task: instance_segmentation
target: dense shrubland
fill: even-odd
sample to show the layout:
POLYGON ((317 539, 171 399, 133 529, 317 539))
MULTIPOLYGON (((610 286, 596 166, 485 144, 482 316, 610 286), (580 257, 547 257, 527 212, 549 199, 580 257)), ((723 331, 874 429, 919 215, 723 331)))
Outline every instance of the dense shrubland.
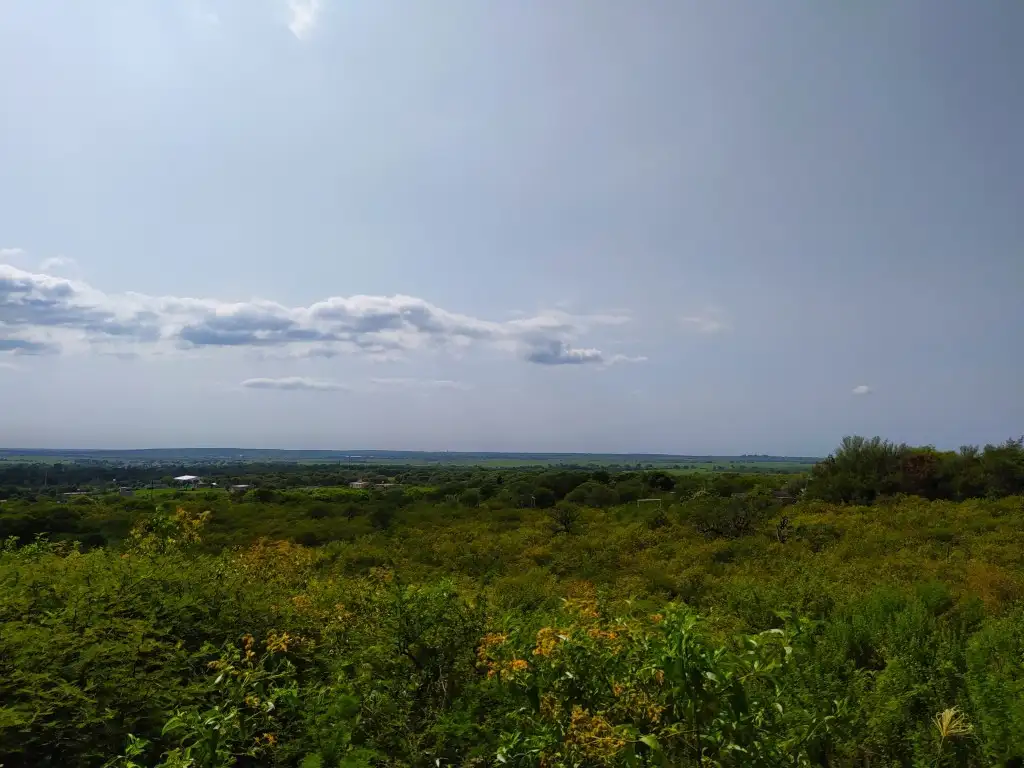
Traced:
POLYGON ((876 499, 897 494, 916 495, 931 499, 997 498, 1002 496, 1024 494, 1024 438, 984 447, 964 446, 957 452, 942 452, 930 447, 916 448, 875 438, 846 437, 835 452, 813 468, 806 491, 807 497, 836 502, 871 503, 876 499))
POLYGON ((325 489, 236 498, 205 491, 147 498, 101 497, 62 505, 17 500, 2 507, 8 538, 0 557, 0 762, 7 766, 418 766, 477 765, 964 766, 1021 765, 1024 745, 1024 501, 1011 484, 1020 480, 1019 443, 996 448, 957 465, 980 476, 977 493, 914 494, 885 478, 928 476, 912 450, 867 441, 844 447, 807 478, 690 477, 656 473, 598 476, 551 471, 544 485, 519 486, 533 475, 513 475, 513 482, 377 494, 325 489), (868 505, 821 499, 825 488, 875 489, 868 505), (660 503, 622 503, 622 487, 660 503), (595 484, 617 491, 605 506, 595 484), (547 487, 554 498, 525 500, 547 487))
MULTIPOLYGON (((206 481, 224 486, 235 484, 252 484, 261 488, 280 491, 327 486, 344 486, 353 481, 365 481, 371 484, 391 482, 409 486, 427 486, 446 494, 457 493, 467 488, 479 488, 483 494, 503 490, 497 486, 519 484, 524 488, 545 488, 556 493, 568 481, 573 487, 592 478, 603 484, 615 483, 642 474, 681 474, 686 464, 673 469, 652 465, 605 465, 584 467, 571 465, 492 467, 438 463, 418 466, 404 466, 392 464, 300 464, 296 463, 264 464, 249 462, 234 464, 184 464, 176 466, 127 466, 112 461, 83 464, 59 461, 52 464, 0 462, 0 498, 58 497, 62 493, 78 491, 100 492, 126 486, 137 488, 173 486, 173 477, 188 474, 199 475, 206 481)), ((757 474, 767 477, 794 472, 767 463, 761 466, 755 463, 742 470, 729 470, 735 474, 757 474)), ((689 472, 685 474, 725 474, 726 466, 719 471, 689 472)), ((806 468, 810 465, 792 464, 797 468, 806 468)))

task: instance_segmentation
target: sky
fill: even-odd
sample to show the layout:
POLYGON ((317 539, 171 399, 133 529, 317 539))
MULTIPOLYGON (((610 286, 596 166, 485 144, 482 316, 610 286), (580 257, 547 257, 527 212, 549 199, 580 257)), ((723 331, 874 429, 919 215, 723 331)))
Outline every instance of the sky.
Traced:
POLYGON ((1024 4, 1014 0, 833 3, 660 0, 485 3, 478 0, 4 0, 0 19, 0 446, 106 448, 205 446, 824 455, 851 433, 948 448, 1001 441, 1024 432, 1024 255, 1024 4))

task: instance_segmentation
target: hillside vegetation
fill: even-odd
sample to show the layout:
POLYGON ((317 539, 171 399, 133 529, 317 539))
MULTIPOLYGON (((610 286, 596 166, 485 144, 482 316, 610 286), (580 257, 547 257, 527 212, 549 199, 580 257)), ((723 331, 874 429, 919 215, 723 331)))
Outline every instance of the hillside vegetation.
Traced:
POLYGON ((0 762, 5 766, 349 766, 1016 766, 1024 760, 1024 455, 1020 441, 952 454, 851 437, 807 475, 672 474, 661 471, 469 470, 382 491, 258 487, 243 494, 207 490, 76 497, 64 504, 34 490, 7 500, 0 514, 0 762))

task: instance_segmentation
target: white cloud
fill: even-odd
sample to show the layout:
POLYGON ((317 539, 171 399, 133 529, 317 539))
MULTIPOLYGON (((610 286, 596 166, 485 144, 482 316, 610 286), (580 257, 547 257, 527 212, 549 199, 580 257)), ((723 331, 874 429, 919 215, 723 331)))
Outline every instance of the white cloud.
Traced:
POLYGON ((598 363, 605 363, 606 359, 600 350, 596 349, 573 348, 564 342, 554 339, 537 346, 527 354, 527 360, 534 363, 545 365, 572 365, 598 363))
POLYGON ((22 338, 0 338, 0 353, 7 353, 15 355, 33 355, 52 354, 60 351, 60 346, 45 340, 37 340, 22 338))
POLYGON ((629 356, 620 354, 616 354, 608 359, 608 365, 619 363, 638 363, 645 362, 649 359, 645 356, 629 356))
POLYGON ((254 389, 283 390, 343 391, 349 388, 337 382, 299 377, 285 377, 283 378, 254 378, 246 380, 241 383, 242 387, 254 389))
POLYGON ((40 263, 39 268, 40 272, 51 275, 63 274, 69 277, 76 277, 80 275, 80 269, 77 261, 71 258, 62 256, 57 256, 45 259, 40 263))
POLYGON ((24 249, 16 247, 0 247, 0 263, 9 263, 22 264, 27 262, 28 258, 28 254, 24 249))
POLYGON ((852 389, 852 394, 860 396, 861 395, 866 395, 872 393, 872 388, 867 385, 862 384, 857 386, 852 389))
POLYGON ((321 0, 288 0, 289 19, 288 27, 294 36, 300 40, 305 39, 315 26, 321 9, 321 0))
POLYGON ((728 326, 724 319, 714 312, 704 314, 687 316, 679 318, 684 327, 702 334, 712 334, 727 330, 728 326))
POLYGON ((571 315, 557 310, 504 321, 492 321, 448 311, 419 298, 404 295, 332 297, 306 306, 291 307, 267 300, 228 302, 212 299, 149 296, 135 293, 107 294, 83 282, 46 274, 36 274, 0 263, 0 325, 4 330, 0 350, 22 354, 93 349, 108 352, 186 353, 201 350, 257 349, 297 357, 330 357, 347 352, 391 360, 414 351, 447 350, 454 353, 476 345, 489 345, 534 363, 546 365, 605 363, 632 360, 621 354, 609 359, 597 348, 576 346, 576 339, 594 329, 626 323, 630 318, 620 314, 571 315))

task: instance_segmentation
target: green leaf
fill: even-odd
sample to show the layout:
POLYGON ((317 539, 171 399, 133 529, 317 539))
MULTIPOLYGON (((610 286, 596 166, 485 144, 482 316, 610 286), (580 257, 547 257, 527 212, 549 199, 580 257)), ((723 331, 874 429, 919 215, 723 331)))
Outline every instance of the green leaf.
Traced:
POLYGON ((535 686, 531 686, 527 691, 527 696, 535 712, 540 710, 540 696, 539 689, 535 686))
POLYGON ((657 753, 661 752, 660 744, 657 739, 653 734, 648 734, 640 737, 639 741, 649 747, 653 752, 657 753))

